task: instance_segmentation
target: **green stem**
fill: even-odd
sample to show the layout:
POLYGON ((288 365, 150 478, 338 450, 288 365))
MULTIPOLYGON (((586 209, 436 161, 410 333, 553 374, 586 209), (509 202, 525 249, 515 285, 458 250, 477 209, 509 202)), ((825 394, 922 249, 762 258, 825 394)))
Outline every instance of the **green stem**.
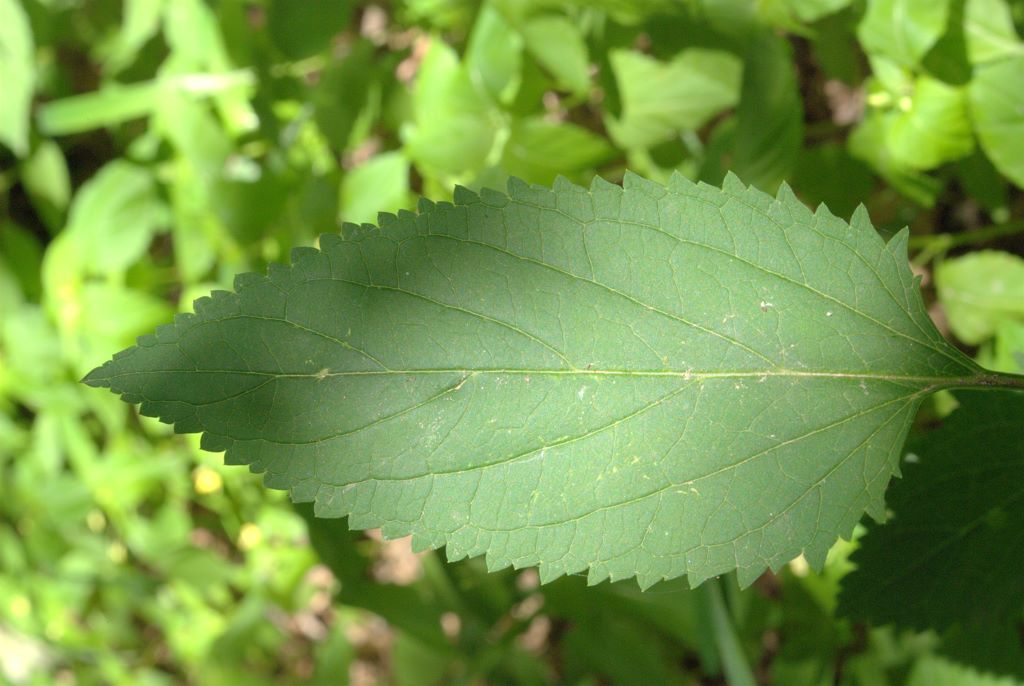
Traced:
POLYGON ((726 681, 732 686, 756 686, 756 681, 740 644, 732 618, 725 601, 722 590, 722 579, 707 581, 703 586, 707 596, 711 611, 712 628, 726 681))
POLYGON ((943 233, 909 237, 909 249, 927 251, 933 254, 957 247, 988 242, 1000 238, 1024 233, 1024 219, 1002 224, 989 226, 978 230, 958 233, 943 233))
POLYGON ((1024 390, 1024 375, 987 370, 971 378, 964 379, 963 382, 955 387, 964 388, 997 389, 1013 389, 1024 390))

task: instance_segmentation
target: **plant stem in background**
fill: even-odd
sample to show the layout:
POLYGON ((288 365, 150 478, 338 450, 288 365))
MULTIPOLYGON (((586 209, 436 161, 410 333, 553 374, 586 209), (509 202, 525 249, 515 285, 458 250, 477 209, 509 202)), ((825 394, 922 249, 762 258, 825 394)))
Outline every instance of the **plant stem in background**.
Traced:
POLYGON ((710 580, 703 585, 702 589, 706 596, 711 612, 712 629, 726 682, 733 686, 756 686, 756 682, 749 664, 740 644, 732 618, 723 595, 723 579, 710 580))
POLYGON ((916 265, 925 264, 944 252, 959 247, 982 244, 999 239, 1024 233, 1024 220, 1019 220, 997 225, 993 225, 974 231, 959 233, 943 233, 919 236, 911 236, 908 243, 910 249, 920 251, 913 261, 916 265))

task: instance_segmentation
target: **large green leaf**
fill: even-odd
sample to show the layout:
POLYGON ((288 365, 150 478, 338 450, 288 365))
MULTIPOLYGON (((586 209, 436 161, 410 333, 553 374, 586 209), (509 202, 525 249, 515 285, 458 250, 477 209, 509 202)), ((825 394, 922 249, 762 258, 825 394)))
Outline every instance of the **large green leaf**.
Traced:
POLYGON ((970 392, 957 395, 962 404, 938 429, 909 444, 905 478, 892 486, 889 501, 893 520, 884 525, 872 525, 852 558, 859 568, 844 579, 839 611, 853 617, 910 628, 943 631, 956 625, 953 635, 961 656, 970 657, 959 631, 985 632, 980 651, 981 666, 990 667, 983 655, 998 643, 1016 644, 1016 664, 1024 667, 1024 649, 1019 642, 1018 627, 1024 616, 1024 587, 1020 582, 1020 569, 1024 561, 1024 533, 1018 524, 1024 517, 1024 443, 1020 439, 1020 419, 1024 412, 1024 394, 970 392))
POLYGON ((202 445, 265 474, 268 486, 289 489, 296 501, 314 501, 319 516, 348 516, 351 527, 382 527, 386 537, 412 534, 416 548, 447 546, 449 558, 486 554, 490 567, 539 565, 542 580, 588 569, 591 582, 637 576, 642 585, 686 574, 691 583, 737 568, 744 583, 802 553, 819 565, 838 535, 849 535, 865 509, 881 517, 885 484, 898 465, 899 448, 921 398, 933 390, 963 384, 1021 382, 984 372, 944 341, 929 321, 905 256, 906 231, 885 244, 860 210, 850 226, 822 209, 812 215, 785 186, 777 199, 746 187, 730 175, 723 190, 674 177, 667 188, 629 175, 624 188, 596 180, 589 190, 559 181, 554 189, 511 182, 508 193, 457 191, 455 204, 422 202, 419 214, 382 215, 382 227, 351 227, 293 255, 294 265, 236 279, 236 293, 219 292, 90 374, 85 382, 110 388, 182 432, 204 432, 202 445))

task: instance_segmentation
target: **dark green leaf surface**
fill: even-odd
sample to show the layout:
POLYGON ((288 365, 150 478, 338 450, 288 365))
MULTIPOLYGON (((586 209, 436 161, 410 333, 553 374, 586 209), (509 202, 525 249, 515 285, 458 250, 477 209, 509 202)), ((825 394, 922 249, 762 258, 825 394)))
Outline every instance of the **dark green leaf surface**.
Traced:
POLYGON ((386 536, 413 535, 417 548, 446 546, 450 558, 486 554, 490 567, 539 565, 542 579, 588 570, 591 582, 637 576, 642 585, 686 574, 692 583, 737 568, 744 583, 802 553, 819 565, 837 536, 848 535, 865 510, 882 516, 884 487, 898 466, 899 448, 921 398, 937 388, 995 381, 944 341, 930 322, 905 259, 905 231, 886 245, 860 210, 850 225, 822 209, 812 215, 784 186, 777 199, 745 187, 730 175, 723 190, 674 177, 667 188, 629 175, 624 188, 598 180, 589 190, 559 181, 553 190, 512 181, 508 193, 458 191, 455 204, 422 202, 419 214, 382 215, 382 228, 348 226, 343 237, 324 235, 319 250, 297 249, 291 267, 272 266, 269 276, 239 276, 235 293, 219 292, 87 376, 87 384, 109 387, 182 432, 204 432, 204 448, 227 451, 227 460, 266 473, 266 483, 314 504, 319 516, 348 516, 351 527, 382 527, 386 536))
MULTIPOLYGON (((1024 587, 1020 582, 1020 570, 1024 562, 1024 536, 1019 525, 1024 518, 1024 448, 1019 429, 1024 410, 1024 394, 966 392, 958 395, 961 405, 942 426, 909 445, 905 479, 893 484, 888 501, 894 517, 886 525, 872 525, 852 558, 859 568, 844 579, 839 611, 848 616, 910 628, 944 630, 956 625, 952 638, 956 654, 974 660, 998 653, 1001 666, 1015 662, 1006 656, 1015 649, 1018 669, 1024 668, 1024 654, 1017 628, 1024 612, 1024 587)), ((991 664, 982 658, 982 667, 991 664)))

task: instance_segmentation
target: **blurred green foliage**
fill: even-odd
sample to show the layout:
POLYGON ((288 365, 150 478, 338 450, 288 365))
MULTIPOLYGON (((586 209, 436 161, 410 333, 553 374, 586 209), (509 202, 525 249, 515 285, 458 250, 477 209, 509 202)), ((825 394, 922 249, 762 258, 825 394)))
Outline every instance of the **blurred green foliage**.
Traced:
MULTIPOLYGON (((327 683, 663 684, 715 683, 728 659, 711 632, 710 595, 669 583, 644 594, 625 584, 586 589, 579 578, 539 588, 530 572, 488 574, 478 561, 448 565, 348 531, 342 522, 313 520, 246 474, 107 395, 77 384, 82 374, 238 272, 257 270, 346 221, 373 222, 376 212, 413 206, 414 197, 449 198, 455 184, 501 186, 510 174, 545 184, 560 174, 584 183, 596 172, 616 181, 627 167, 658 181, 675 172, 717 184, 728 170, 769 192, 787 179, 801 198, 847 216, 862 201, 885 231, 911 224, 915 266, 934 284, 937 316, 988 364, 1009 371, 1022 369, 1024 268, 1020 235, 1024 230, 1024 3, 1014 0, 159 0, 0 0, 0 680, 18 684, 327 683)), ((742 593, 726 580, 722 585, 740 646, 760 682, 785 684, 1003 684, 946 661, 937 636, 868 628, 833 616, 850 544, 840 543, 823 575, 808 574, 799 561, 742 593)))

